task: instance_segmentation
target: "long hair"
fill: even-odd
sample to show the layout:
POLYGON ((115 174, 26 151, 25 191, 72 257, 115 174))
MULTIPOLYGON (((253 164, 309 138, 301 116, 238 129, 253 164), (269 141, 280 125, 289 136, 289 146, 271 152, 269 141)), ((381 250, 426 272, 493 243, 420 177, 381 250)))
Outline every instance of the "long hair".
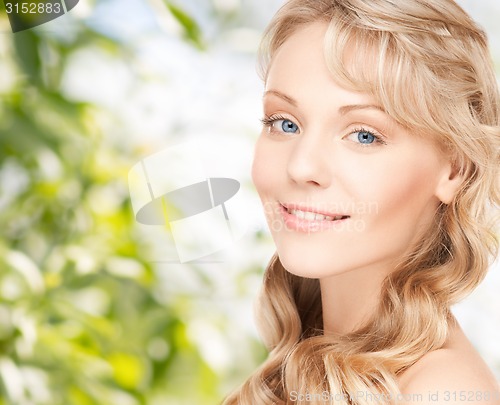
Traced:
POLYGON ((291 35, 307 24, 323 22, 328 26, 324 42, 325 60, 335 80, 345 88, 371 93, 390 116, 417 136, 429 137, 449 157, 464 180, 451 202, 441 204, 436 212, 433 225, 399 262, 383 283, 380 302, 371 319, 361 328, 343 336, 325 335, 322 330, 322 313, 319 281, 300 277, 287 272, 275 254, 266 271, 257 313, 261 333, 269 351, 269 358, 241 387, 226 399, 225 404, 273 404, 310 403, 364 404, 393 399, 398 394, 397 377, 427 353, 444 346, 452 318, 450 306, 467 296, 483 279, 499 248, 494 226, 498 222, 499 186, 500 98, 485 34, 453 0, 289 0, 277 13, 266 31, 261 48, 262 75, 265 80, 274 55, 291 35), (381 394, 375 397, 358 396, 359 392, 381 394))

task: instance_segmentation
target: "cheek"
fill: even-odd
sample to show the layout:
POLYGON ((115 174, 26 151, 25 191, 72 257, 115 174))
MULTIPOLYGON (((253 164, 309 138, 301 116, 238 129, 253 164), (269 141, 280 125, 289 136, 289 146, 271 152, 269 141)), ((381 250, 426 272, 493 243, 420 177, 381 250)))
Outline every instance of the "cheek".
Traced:
POLYGON ((260 195, 263 189, 266 185, 266 173, 268 173, 270 169, 266 163, 265 152, 261 146, 261 142, 260 140, 256 143, 254 152, 251 175, 253 183, 260 195))
POLYGON ((418 156, 412 153, 405 153, 397 154, 393 153, 384 155, 375 155, 371 158, 358 161, 353 159, 342 162, 342 177, 337 179, 353 198, 359 201, 394 205, 404 202, 408 203, 412 200, 421 196, 426 199, 434 193, 438 171, 433 158, 426 159, 425 154, 418 156))
POLYGON ((398 217, 410 215, 413 213, 418 214, 418 211, 425 206, 431 196, 428 190, 428 185, 425 181, 425 177, 416 176, 412 173, 404 177, 401 173, 392 177, 389 181, 384 183, 380 188, 380 192, 386 191, 380 197, 380 207, 382 211, 394 217, 398 217))
POLYGON ((253 182, 261 198, 275 188, 281 178, 282 180, 284 173, 282 172, 283 166, 279 159, 283 155, 279 153, 261 136, 257 142, 255 148, 251 174, 253 182))
POLYGON ((434 194, 437 178, 436 168, 428 164, 423 164, 420 158, 410 156, 406 159, 395 164, 380 167, 371 181, 365 183, 364 196, 372 206, 376 205, 378 212, 374 220, 389 234, 397 234, 402 235, 408 233, 408 237, 421 227, 425 227, 432 218, 438 201, 434 194))

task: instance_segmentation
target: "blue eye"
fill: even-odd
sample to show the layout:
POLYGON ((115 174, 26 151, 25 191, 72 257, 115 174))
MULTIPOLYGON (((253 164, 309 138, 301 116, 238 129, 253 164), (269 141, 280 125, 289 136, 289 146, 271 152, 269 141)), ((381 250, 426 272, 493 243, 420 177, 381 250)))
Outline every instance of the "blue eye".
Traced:
POLYGON ((282 120, 276 121, 276 125, 277 124, 281 123, 281 129, 285 132, 290 133, 294 133, 298 132, 299 129, 297 125, 291 121, 286 119, 284 120, 282 120))
POLYGON ((270 132, 279 133, 296 134, 300 132, 299 126, 292 121, 281 116, 273 116, 269 117, 262 118, 263 125, 268 128, 270 132))
POLYGON ((387 144, 384 138, 385 137, 374 131, 360 127, 353 130, 346 136, 346 139, 352 142, 361 147, 373 147, 387 144))
POLYGON ((377 140, 376 136, 370 132, 363 130, 357 132, 358 136, 358 141, 363 144, 371 144, 377 140))

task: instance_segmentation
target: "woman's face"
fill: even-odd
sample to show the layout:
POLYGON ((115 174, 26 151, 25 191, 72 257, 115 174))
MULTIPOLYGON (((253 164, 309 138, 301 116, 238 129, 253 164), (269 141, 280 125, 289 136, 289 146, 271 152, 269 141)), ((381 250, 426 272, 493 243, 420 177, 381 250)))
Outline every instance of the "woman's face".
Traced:
POLYGON ((449 178, 449 164, 432 144, 400 126, 388 116, 369 94, 357 93, 338 86, 328 70, 324 59, 323 42, 326 26, 318 22, 302 28, 287 40, 274 57, 269 71, 264 98, 264 126, 256 147, 252 172, 253 180, 262 201, 268 222, 281 261, 287 270, 300 276, 322 278, 354 270, 371 270, 387 274, 416 237, 432 225, 433 216, 439 204, 439 191, 442 183, 449 178))

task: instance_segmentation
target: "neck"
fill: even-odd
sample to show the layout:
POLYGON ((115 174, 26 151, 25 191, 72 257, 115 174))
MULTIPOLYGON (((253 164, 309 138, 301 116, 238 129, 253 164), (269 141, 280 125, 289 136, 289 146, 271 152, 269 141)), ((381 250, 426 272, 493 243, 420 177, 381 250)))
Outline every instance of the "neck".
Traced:
POLYGON ((387 269, 392 267, 386 266, 381 266, 380 268, 360 269, 354 270, 333 276, 321 279, 320 284, 321 289, 324 330, 325 334, 345 335, 359 328, 369 320, 379 304, 380 300, 381 287, 384 279, 388 274, 387 269))

